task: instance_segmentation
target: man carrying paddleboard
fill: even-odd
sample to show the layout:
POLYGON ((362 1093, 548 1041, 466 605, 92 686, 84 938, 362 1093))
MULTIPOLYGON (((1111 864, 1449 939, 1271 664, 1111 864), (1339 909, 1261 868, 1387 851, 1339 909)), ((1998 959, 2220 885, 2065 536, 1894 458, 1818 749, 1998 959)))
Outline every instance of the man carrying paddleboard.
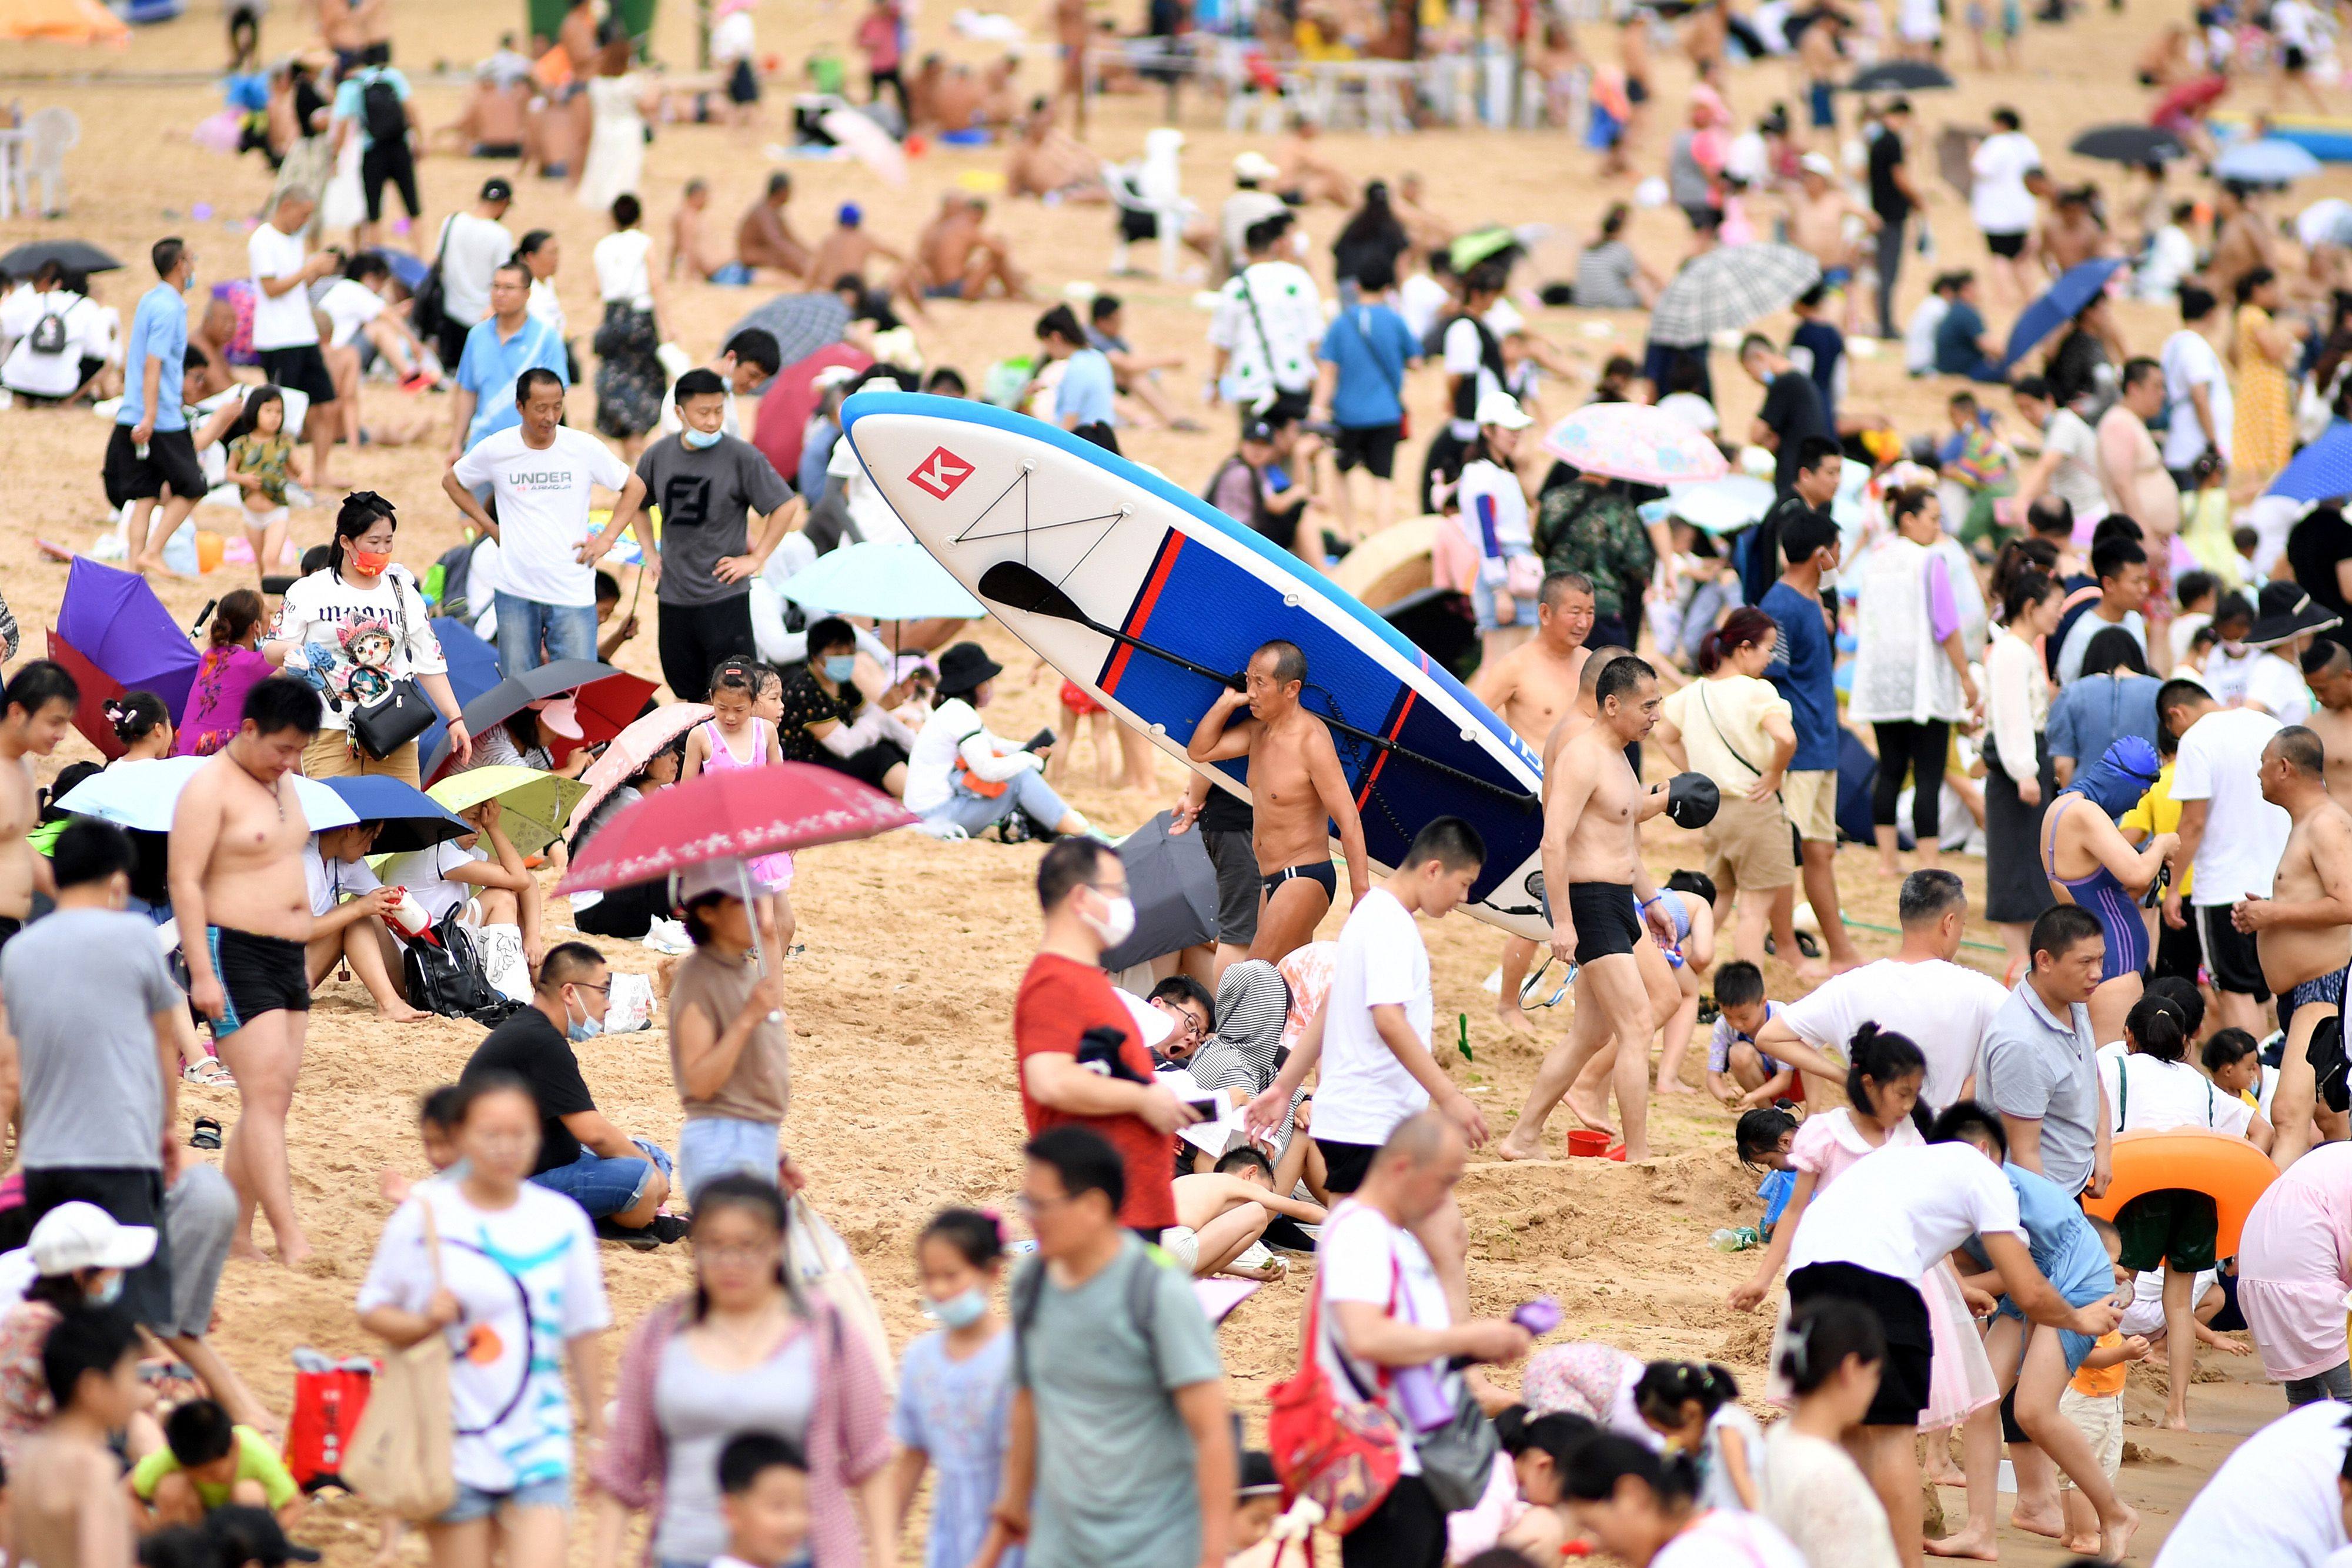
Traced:
POLYGON ((1336 894, 1337 880, 1328 847, 1334 830, 1340 841, 1350 883, 1350 908, 1370 888, 1370 864, 1356 805, 1328 728, 1299 699, 1307 673, 1304 653, 1296 644, 1276 639, 1259 647, 1247 664, 1244 691, 1224 690, 1195 728, 1186 751, 1192 762, 1206 763, 1247 758, 1246 779, 1255 812, 1254 841, 1262 883, 1259 919, 1249 957, 1276 962, 1308 941, 1336 894), (1246 705, 1248 716, 1235 721, 1234 712, 1246 705))

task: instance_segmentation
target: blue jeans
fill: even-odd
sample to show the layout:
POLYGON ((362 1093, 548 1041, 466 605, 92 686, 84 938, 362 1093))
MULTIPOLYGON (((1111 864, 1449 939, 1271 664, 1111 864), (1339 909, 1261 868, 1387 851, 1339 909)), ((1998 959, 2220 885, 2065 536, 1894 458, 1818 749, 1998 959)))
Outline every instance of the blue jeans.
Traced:
POLYGON ((573 1503, 569 1478, 547 1478, 525 1482, 511 1491, 488 1493, 461 1481, 457 1484, 456 1497, 448 1510, 433 1522, 446 1526, 491 1518, 504 1508, 551 1508, 569 1513, 573 1503))
POLYGON ((666 1178, 672 1171, 672 1161, 663 1149, 643 1139, 634 1139, 646 1158, 607 1158, 584 1150, 575 1162, 541 1173, 530 1178, 536 1184, 572 1198, 593 1219, 608 1218, 629 1209, 640 1199, 652 1173, 657 1168, 666 1178))
POLYGON ((928 821, 954 821, 969 834, 976 834, 1010 814, 1017 807, 1050 829, 1069 814, 1069 809, 1045 779, 1041 771, 1031 768, 1013 776, 1003 794, 992 798, 969 791, 960 779, 951 783, 950 800, 920 814, 928 821))
POLYGON ((549 605, 501 591, 495 592, 499 663, 501 674, 510 678, 550 663, 566 659, 593 660, 596 659, 596 617, 593 606, 549 605))
POLYGON ((747 1174, 773 1184, 777 1178, 779 1158, 778 1124, 723 1116, 693 1116, 686 1120, 680 1131, 677 1163, 682 1174, 679 1186, 690 1201, 708 1182, 726 1175, 747 1174))

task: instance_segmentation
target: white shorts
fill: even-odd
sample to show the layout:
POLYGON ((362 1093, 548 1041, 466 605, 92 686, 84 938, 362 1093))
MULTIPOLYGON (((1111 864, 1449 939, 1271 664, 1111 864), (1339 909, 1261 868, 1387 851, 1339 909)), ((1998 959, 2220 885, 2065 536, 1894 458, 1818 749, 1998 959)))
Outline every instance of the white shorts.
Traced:
MULTIPOLYGON (((2119 1472, 2124 1442, 2124 1401, 2121 1394, 2095 1396, 2083 1395, 2070 1386, 2062 1391, 2059 1406, 2061 1416, 2073 1422, 2087 1439, 2105 1476, 2112 1481, 2119 1472)), ((2061 1472, 2060 1490, 2073 1489, 2074 1483, 2061 1472)))
MULTIPOLYGON (((2133 1302, 2125 1310, 2117 1328, 2125 1335, 2157 1335, 2166 1332, 2161 1292, 2165 1270, 2160 1269, 2141 1273, 2136 1280, 2133 1302)), ((2196 1274, 2189 1297, 2192 1308, 2218 1283, 2218 1271, 2205 1270, 2196 1274)))
POLYGON ((1160 1241, 1160 1248, 1181 1262, 1189 1271, 1197 1270, 1199 1252, 1197 1235, 1192 1228, 1179 1225, 1163 1228, 1160 1241))

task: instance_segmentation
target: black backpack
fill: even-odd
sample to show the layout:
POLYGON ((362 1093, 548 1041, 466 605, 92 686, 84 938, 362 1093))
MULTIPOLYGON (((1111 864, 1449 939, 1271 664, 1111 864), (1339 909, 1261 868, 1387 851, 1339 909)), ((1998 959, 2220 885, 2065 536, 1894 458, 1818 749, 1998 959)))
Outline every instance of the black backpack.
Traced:
POLYGON ((460 923, 455 908, 431 928, 439 946, 421 938, 405 946, 404 972, 410 1004, 446 1017, 467 1018, 493 1028, 526 1005, 506 997, 490 985, 470 931, 460 923))
POLYGON ((373 76, 362 87, 361 95, 363 124, 370 141, 381 144, 404 141, 407 130, 406 115, 397 91, 386 77, 380 73, 373 76))
POLYGON ((44 355, 58 355, 68 347, 64 312, 46 309, 28 333, 28 347, 32 352, 44 355))

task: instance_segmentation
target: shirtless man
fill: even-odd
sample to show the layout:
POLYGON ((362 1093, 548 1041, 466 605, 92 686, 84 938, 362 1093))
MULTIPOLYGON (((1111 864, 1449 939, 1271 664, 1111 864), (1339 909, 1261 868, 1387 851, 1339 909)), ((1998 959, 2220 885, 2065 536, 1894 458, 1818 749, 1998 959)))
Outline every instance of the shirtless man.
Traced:
POLYGON ((1089 36, 1086 0, 1054 0, 1053 16, 1060 63, 1056 97, 1066 97, 1073 100, 1075 131, 1081 139, 1086 133, 1087 76, 1087 56, 1089 36))
MULTIPOLYGON (((109 1440, 150 1402, 140 1384, 140 1331, 126 1312, 112 1308, 73 1312, 50 1331, 38 1364, 44 1378, 54 1377, 55 1414, 37 1433, 21 1440, 8 1477, 12 1506, 11 1560, 26 1563, 40 1562, 73 1568, 132 1562, 137 1534, 120 1463, 109 1440)), ((135 1250, 141 1239, 151 1255, 156 1237, 151 1228, 117 1228, 112 1245, 135 1250)))
POLYGON ((1859 291, 1853 287, 1856 263, 1856 246, 1847 236, 1847 219, 1857 219, 1864 229, 1874 233, 1882 223, 1874 212, 1848 193, 1837 179, 1835 166, 1825 153, 1806 153, 1800 165, 1800 190, 1790 198, 1790 243, 1815 257, 1822 267, 1823 284, 1845 296, 1846 331, 1857 330, 1859 291))
POLYGON ((1303 207, 1320 202, 1350 210, 1360 202, 1360 189, 1353 180, 1321 158, 1314 149, 1319 127, 1312 118, 1303 114, 1293 117, 1290 137, 1278 148, 1274 158, 1279 171, 1273 188, 1288 202, 1294 201, 1303 207))
POLYGON ((681 202, 670 221, 670 248, 665 276, 675 280, 682 273, 698 280, 709 280, 727 264, 725 257, 712 255, 706 249, 707 235, 703 223, 711 197, 707 181, 696 177, 686 183, 681 202))
POLYGON ((227 390, 237 381, 226 354, 238 329, 236 307, 226 298, 215 296, 207 299, 200 319, 190 332, 188 345, 190 359, 201 367, 194 372, 185 391, 194 393, 190 402, 211 398, 227 390))
POLYGON ((388 43, 388 0, 318 0, 319 30, 323 42, 335 52, 337 78, 363 63, 372 46, 388 43))
POLYGON ((908 258, 864 231, 862 209, 855 203, 844 203, 838 210, 835 228, 819 242, 804 275, 808 288, 835 287, 845 277, 854 277, 863 283, 868 261, 877 256, 903 266, 908 258))
POLYGON ((2074 267, 2116 251, 2116 244, 2094 214, 2093 204, 2097 193, 2095 186, 2059 190, 2040 226, 2040 235, 2034 247, 2055 277, 2074 267))
POLYGON ((2232 906, 2231 924, 2239 932, 2254 934, 2265 983, 2278 998, 2278 1016, 2287 1034, 2270 1119, 2276 1129, 2272 1157, 2284 1171, 2316 1142, 2315 1118, 2323 1119, 2329 1137, 2344 1136, 2344 1114, 2317 1103, 2309 1045, 2319 1024, 2342 1016, 2348 965, 2352 965, 2352 816, 2328 794, 2322 743, 2309 728, 2286 727, 2268 741, 2261 757, 2260 779, 2263 798, 2289 812, 2293 824, 2269 898, 2247 897, 2232 906))
POLYGON ((1574 1019, 1568 1039, 1548 1053, 1512 1132, 1498 1147, 1507 1159, 1539 1158, 1544 1121, 1589 1061, 1614 1034, 1619 1045, 1612 1076, 1623 1122, 1625 1157, 1629 1163, 1648 1160, 1646 1120, 1649 1082, 1648 1046, 1657 1021, 1634 954, 1645 922, 1662 946, 1673 945, 1676 934, 1639 854, 1639 821, 1665 806, 1664 792, 1643 790, 1623 751, 1646 737, 1656 722, 1661 700, 1654 668, 1636 656, 1611 661, 1595 682, 1597 717, 1591 727, 1560 747, 1555 763, 1546 768, 1542 854, 1554 956, 1579 964, 1574 1019))
POLYGON ((1033 99, 1020 124, 1019 137, 1008 150, 1004 186, 1008 196, 1052 197, 1061 202, 1102 203, 1110 199, 1102 179, 1102 162, 1083 144, 1056 127, 1054 104, 1043 95, 1033 99))
POLYGON ((320 699, 306 684, 289 676, 273 676, 257 684, 246 697, 240 728, 212 761, 192 777, 178 799, 171 831, 169 884, 190 976, 189 1000, 212 1023, 216 1050, 236 1077, 242 1113, 226 1145, 222 1168, 237 1189, 240 1211, 233 1254, 260 1259, 251 1230, 257 1203, 269 1220, 283 1264, 297 1266, 313 1252, 293 1211, 285 1128, 304 1043, 310 994, 304 954, 313 924, 302 856, 309 831, 299 799, 288 778, 320 724, 320 699))
POLYGON ((2331 638, 2322 637, 2305 655, 2305 682, 2317 700, 2305 724, 2319 737, 2325 750, 2328 792, 2339 801, 2352 801, 2352 654, 2331 638))
POLYGON ((1276 1192, 1272 1164, 1256 1149, 1245 1146, 1220 1159, 1216 1171, 1177 1177, 1173 1184, 1179 1227, 1190 1235, 1163 1238, 1163 1244, 1186 1262, 1196 1278, 1205 1278, 1220 1273, 1265 1281, 1281 1279, 1286 1270, 1279 1256, 1263 1268, 1235 1268, 1233 1261, 1259 1240, 1269 1223, 1277 1214, 1308 1225, 1321 1224, 1328 1216, 1323 1206, 1276 1192))
POLYGON ((1196 764, 1247 758, 1246 779, 1254 809, 1254 842, 1263 885, 1257 928, 1248 956, 1275 963, 1308 941, 1337 892, 1328 845, 1335 824, 1350 881, 1350 908, 1369 892, 1370 867, 1356 805, 1328 729, 1299 700, 1307 674, 1304 653, 1293 643, 1277 640, 1263 644, 1248 662, 1244 690, 1223 692, 1194 730, 1186 752, 1196 764), (1235 721, 1234 712, 1246 705, 1250 716, 1235 721))
POLYGON ((985 297, 992 282, 1008 300, 1029 298, 1025 277, 1012 263, 1007 241, 984 229, 985 202, 952 190, 942 196, 939 214, 918 237, 914 261, 902 275, 898 287, 919 314, 922 300, 946 298, 974 302, 985 297))
MULTIPOLYGON (((1588 664, 1589 651, 1584 645, 1595 614, 1591 582, 1580 573, 1548 574, 1539 588, 1536 637, 1480 671, 1471 688, 1521 739, 1540 751, 1554 730, 1579 705, 1579 678, 1588 664)), ((1536 1032, 1520 1007, 1519 988, 1538 949, 1533 939, 1507 937, 1496 1011, 1506 1027, 1526 1035, 1536 1032)))
POLYGON ((762 270, 795 280, 808 276, 813 256, 795 235, 784 213, 793 193, 790 173, 780 171, 771 174, 763 196, 745 212, 736 229, 737 260, 758 279, 762 270))
POLYGON ((47 857, 34 853, 26 838, 37 821, 37 809, 33 779, 36 759, 48 758, 69 728, 79 699, 79 686, 62 665, 43 659, 23 665, 0 694, 0 948, 29 920, 35 891, 54 896, 56 887, 47 857))

